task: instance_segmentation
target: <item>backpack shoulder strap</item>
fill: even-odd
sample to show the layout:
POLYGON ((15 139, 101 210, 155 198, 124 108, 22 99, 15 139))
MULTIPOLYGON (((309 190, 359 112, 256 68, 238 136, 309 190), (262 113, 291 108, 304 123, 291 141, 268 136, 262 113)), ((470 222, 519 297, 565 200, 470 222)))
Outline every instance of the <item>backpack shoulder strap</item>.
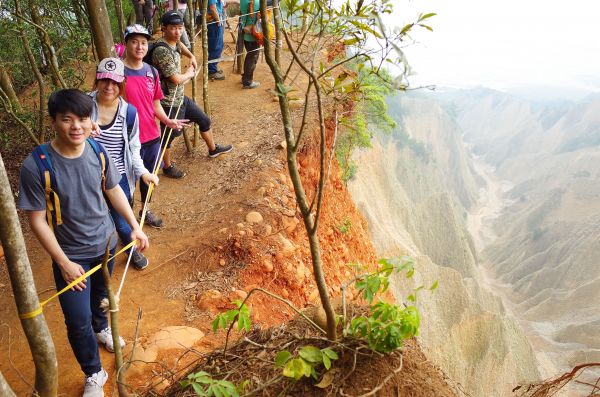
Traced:
POLYGON ((130 136, 133 130, 137 113, 137 109, 132 104, 128 103, 127 106, 126 116, 126 120, 127 130, 128 136, 130 136))
POLYGON ((53 232, 54 230, 54 223, 61 225, 62 221, 60 206, 60 200, 56 190, 56 178, 48 148, 48 143, 45 143, 38 146, 34 149, 32 154, 40 173, 40 177, 43 185, 46 202, 46 214, 47 222, 53 232), (55 223, 52 214, 54 212, 55 223))
POLYGON ((103 146, 91 138, 87 138, 87 142, 89 143, 96 155, 100 163, 101 167, 101 182, 102 190, 105 191, 106 178, 107 158, 107 154, 103 146))

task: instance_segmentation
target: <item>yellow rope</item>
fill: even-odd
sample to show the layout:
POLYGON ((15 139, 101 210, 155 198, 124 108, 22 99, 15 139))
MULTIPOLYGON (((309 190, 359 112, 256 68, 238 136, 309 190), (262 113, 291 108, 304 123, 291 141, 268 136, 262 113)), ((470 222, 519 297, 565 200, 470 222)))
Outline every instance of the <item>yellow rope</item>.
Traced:
MULTIPOLYGON (((94 267, 87 272, 83 275, 74 280, 61 290, 53 295, 51 297, 40 303, 40 307, 33 311, 27 313, 19 314, 20 319, 30 319, 42 314, 43 308, 46 304, 60 295, 69 290, 73 287, 78 284, 97 271, 102 267, 102 262, 100 264, 94 267)), ((135 240, 130 243, 124 247, 114 255, 107 260, 109 261, 113 259, 135 245, 138 242, 135 240)))

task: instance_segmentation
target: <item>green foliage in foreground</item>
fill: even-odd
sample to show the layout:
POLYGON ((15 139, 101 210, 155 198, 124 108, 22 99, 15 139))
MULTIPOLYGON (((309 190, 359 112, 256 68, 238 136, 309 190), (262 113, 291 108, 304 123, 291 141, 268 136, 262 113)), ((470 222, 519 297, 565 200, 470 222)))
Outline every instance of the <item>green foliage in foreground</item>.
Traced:
MULTIPOLYGON (((406 272, 406 277, 411 278, 415 271, 415 261, 409 257, 402 257, 397 259, 381 259, 377 270, 373 273, 364 275, 357 280, 355 286, 370 306, 370 314, 359 316, 351 320, 349 325, 345 330, 345 335, 366 339, 372 350, 384 353, 389 353, 403 346, 403 341, 417 335, 420 322, 419 312, 413 304, 403 308, 396 304, 392 304, 380 301, 374 303, 377 295, 386 291, 389 286, 389 277, 394 273, 406 272)), ((420 286, 406 299, 411 302, 416 302, 416 293, 425 287, 420 286)), ((435 290, 439 284, 435 282, 428 290, 435 290)))
MULTIPOLYGON (((415 263, 412 258, 404 256, 399 258, 380 259, 376 270, 359 276, 353 281, 356 289, 369 306, 368 313, 343 320, 344 327, 343 332, 344 337, 363 339, 374 352, 390 353, 402 347, 405 340, 417 336, 420 323, 420 315, 415 305, 418 291, 425 289, 423 285, 413 289, 413 291, 406 299, 410 304, 399 305, 382 301, 377 298, 389 288, 391 275, 405 273, 405 278, 411 278, 415 272, 415 263)), ((282 350, 276 354, 274 365, 281 370, 283 378, 295 381, 305 378, 311 378, 316 381, 334 366, 335 361, 339 359, 338 353, 331 347, 320 348, 306 344, 292 351, 282 350)), ((207 372, 201 371, 190 375, 180 384, 185 388, 192 388, 198 396, 236 397, 246 388, 249 382, 245 381, 237 386, 227 380, 215 380, 207 372)), ((237 307, 218 315, 212 323, 212 330, 227 329, 237 322, 239 331, 249 331, 252 326, 248 307, 242 301, 234 301, 237 307)), ((325 388, 330 380, 324 380, 314 386, 325 388)), ((361 265, 351 264, 356 272, 364 269, 361 265)), ((437 281, 428 288, 431 292, 439 286, 437 281)), ((344 339, 334 346, 344 346, 344 339)))
POLYGON ((210 374, 204 371, 201 371, 189 374, 186 380, 179 382, 183 388, 192 388, 197 396, 216 397, 239 397, 240 393, 244 390, 247 384, 247 380, 240 385, 236 387, 233 383, 229 381, 213 379, 210 374))

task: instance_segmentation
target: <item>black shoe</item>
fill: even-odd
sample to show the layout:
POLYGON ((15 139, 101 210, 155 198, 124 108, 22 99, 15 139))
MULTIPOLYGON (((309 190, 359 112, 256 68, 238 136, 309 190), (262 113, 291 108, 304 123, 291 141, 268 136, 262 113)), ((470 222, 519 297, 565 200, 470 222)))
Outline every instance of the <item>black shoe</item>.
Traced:
POLYGON ((213 150, 209 150, 209 157, 213 158, 217 157, 222 154, 230 152, 233 148, 233 146, 232 145, 228 145, 222 146, 218 144, 215 144, 215 149, 213 150))
POLYGON ((224 73, 220 70, 214 73, 209 73, 209 79, 214 80, 224 80, 225 78, 225 77, 224 73))
MULTIPOLYGON (((163 220, 148 210, 146 213, 145 224, 155 228, 161 228, 163 225, 163 220)), ((141 211, 140 213, 140 218, 141 216, 141 211)))
POLYGON ((142 270, 146 268, 149 264, 149 260, 140 252, 136 250, 134 250, 132 256, 132 261, 133 267, 137 270, 142 270))
POLYGON ((175 179, 179 179, 184 177, 187 174, 173 165, 172 163, 171 166, 166 168, 163 168, 163 174, 168 177, 175 179))

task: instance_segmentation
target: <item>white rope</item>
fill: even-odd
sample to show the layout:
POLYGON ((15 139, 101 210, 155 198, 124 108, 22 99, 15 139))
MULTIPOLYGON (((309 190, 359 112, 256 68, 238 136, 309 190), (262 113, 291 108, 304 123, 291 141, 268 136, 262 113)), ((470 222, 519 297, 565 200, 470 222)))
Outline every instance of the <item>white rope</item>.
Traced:
MULTIPOLYGON (((218 21, 207 22, 206 25, 214 24, 218 22, 228 21, 231 20, 259 13, 261 11, 257 11, 249 13, 248 13, 222 19, 218 21)), ((268 7, 267 10, 279 9, 279 5, 278 7, 268 7)), ((201 30, 194 35, 194 39, 195 38, 201 33, 201 30)))

